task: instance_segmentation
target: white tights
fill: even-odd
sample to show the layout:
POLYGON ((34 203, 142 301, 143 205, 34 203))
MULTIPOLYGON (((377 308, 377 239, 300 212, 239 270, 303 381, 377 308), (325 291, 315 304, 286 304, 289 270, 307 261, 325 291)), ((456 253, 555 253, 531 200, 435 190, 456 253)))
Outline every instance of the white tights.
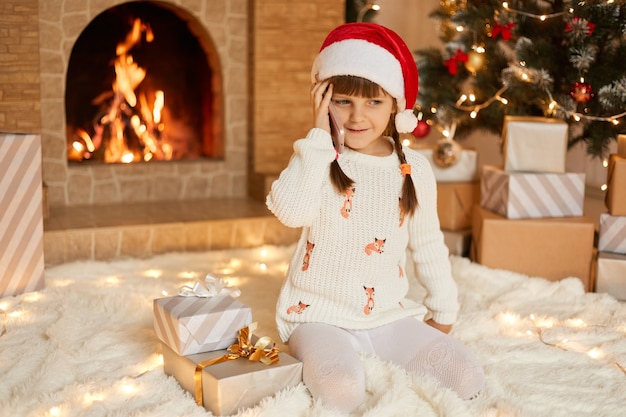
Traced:
POLYGON ((414 318, 405 318, 394 323, 369 330, 352 331, 321 323, 308 323, 299 325, 292 334, 289 340, 289 347, 291 354, 303 363, 303 380, 313 397, 321 399, 324 404, 345 413, 351 412, 365 400, 365 376, 359 353, 373 353, 383 360, 395 363, 409 371, 434 376, 442 385, 455 391, 461 398, 468 399, 475 397, 483 387, 485 377, 481 366, 471 352, 453 338, 414 318))

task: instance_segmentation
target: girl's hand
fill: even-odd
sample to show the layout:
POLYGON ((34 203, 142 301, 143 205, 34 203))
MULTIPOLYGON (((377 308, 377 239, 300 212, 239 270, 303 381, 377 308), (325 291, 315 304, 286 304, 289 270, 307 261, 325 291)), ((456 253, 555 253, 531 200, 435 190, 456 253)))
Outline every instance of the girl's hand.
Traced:
POLYGON ((440 324, 436 322, 432 319, 429 319, 424 322, 432 327, 437 329, 446 334, 450 333, 450 330, 451 332, 453 326, 452 325, 448 325, 440 324))
POLYGON ((330 135, 329 106, 331 99, 333 86, 328 81, 324 81, 313 84, 311 91, 311 98, 313 110, 313 127, 320 128, 326 130, 330 135))

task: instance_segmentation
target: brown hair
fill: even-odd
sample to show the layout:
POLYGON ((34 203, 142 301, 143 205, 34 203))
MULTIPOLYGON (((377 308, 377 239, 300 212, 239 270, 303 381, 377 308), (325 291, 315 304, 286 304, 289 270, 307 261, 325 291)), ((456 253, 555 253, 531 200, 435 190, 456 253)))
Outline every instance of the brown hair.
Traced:
MULTIPOLYGON (((339 94, 352 95, 361 97, 372 98, 378 96, 381 92, 388 93, 377 84, 361 77, 349 76, 335 76, 330 78, 330 81, 333 85, 333 92, 339 94)), ((402 190, 402 196, 400 200, 400 207, 403 214, 413 215, 418 206, 418 202, 413 181, 410 174, 405 175, 402 190)), ((341 168, 336 158, 331 164, 330 171, 330 176, 332 184, 339 193, 343 193, 354 185, 354 181, 345 174, 341 168)), ((402 148, 399 135, 395 127, 395 117, 396 107, 394 104, 394 111, 391 115, 390 121, 384 134, 390 136, 393 140, 396 153, 398 156, 401 164, 406 164, 406 157, 402 148)))

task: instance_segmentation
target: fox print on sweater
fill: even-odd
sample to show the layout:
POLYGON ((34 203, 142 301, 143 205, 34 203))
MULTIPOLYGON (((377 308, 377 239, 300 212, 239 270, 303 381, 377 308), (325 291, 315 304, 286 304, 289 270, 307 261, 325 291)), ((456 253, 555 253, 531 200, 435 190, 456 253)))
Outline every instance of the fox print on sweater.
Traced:
POLYGON ((298 324, 306 322, 321 322, 348 329, 371 329, 411 315, 422 319, 427 312, 437 323, 450 324, 455 321, 458 308, 456 286, 452 278, 448 254, 439 225, 436 206, 436 184, 429 162, 420 154, 410 149, 404 149, 407 161, 412 167, 412 178, 415 185, 419 206, 413 216, 401 214, 399 203, 403 179, 395 152, 387 156, 374 156, 360 153, 347 148, 337 159, 342 169, 356 184, 347 194, 337 192, 330 181, 330 164, 336 156, 329 134, 325 130, 313 128, 305 138, 294 142, 294 154, 288 165, 273 184, 266 200, 267 207, 286 226, 303 229, 278 299, 276 317, 280 337, 285 343, 298 324), (410 283, 402 270, 410 253, 418 272, 417 278, 428 292, 421 304, 406 298, 410 283))

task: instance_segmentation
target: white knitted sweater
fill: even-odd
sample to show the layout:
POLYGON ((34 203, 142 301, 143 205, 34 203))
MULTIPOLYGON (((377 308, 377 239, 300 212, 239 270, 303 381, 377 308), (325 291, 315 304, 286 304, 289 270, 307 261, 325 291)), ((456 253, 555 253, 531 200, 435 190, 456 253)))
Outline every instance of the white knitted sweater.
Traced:
POLYGON ((429 162, 420 154, 408 148, 404 149, 408 162, 412 167, 412 178, 415 184, 419 206, 414 216, 401 220, 399 204, 403 179, 395 152, 388 156, 371 156, 347 149, 338 159, 342 169, 355 183, 352 195, 340 195, 332 186, 329 175, 330 165, 336 155, 329 135, 325 130, 313 128, 306 137, 294 142, 294 153, 288 165, 273 184, 266 201, 268 207, 284 225, 303 229, 278 299, 276 320, 280 337, 286 343, 297 324, 305 322, 322 322, 349 329, 370 329, 409 316, 424 317, 428 312, 437 323, 450 324, 455 321, 458 309, 456 285, 452 278, 448 254, 439 225, 436 204, 436 184, 429 162), (408 253, 415 262, 418 279, 429 293, 421 305, 406 298, 409 282, 404 271, 408 253))

